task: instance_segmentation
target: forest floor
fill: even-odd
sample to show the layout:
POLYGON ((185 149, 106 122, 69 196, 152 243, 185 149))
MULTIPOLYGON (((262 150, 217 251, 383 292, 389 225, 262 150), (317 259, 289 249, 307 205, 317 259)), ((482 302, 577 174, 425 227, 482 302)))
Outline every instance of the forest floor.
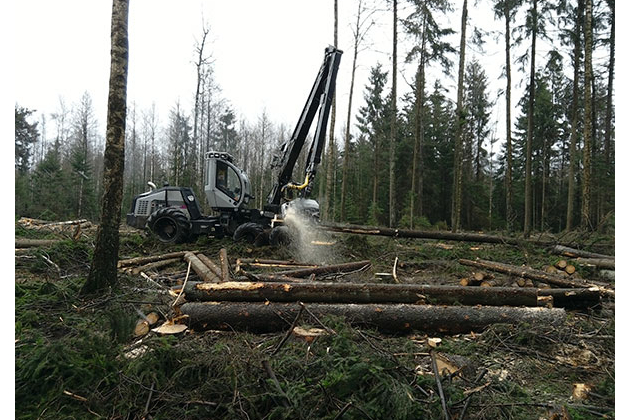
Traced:
MULTIPOLYGON (((132 337, 139 316, 155 311, 164 319, 172 316, 173 297, 139 275, 120 273, 117 289, 95 298, 80 297, 78 292, 86 278, 94 244, 94 229, 71 233, 35 231, 16 224, 16 238, 59 239, 63 240, 16 256, 15 277, 15 402, 17 419, 105 418, 110 419, 436 419, 594 419, 615 417, 615 299, 604 299, 600 307, 583 311, 569 310, 562 326, 495 324, 481 332, 454 335, 419 332, 403 335, 387 335, 375 330, 356 327, 337 317, 302 317, 298 325, 305 328, 323 326, 336 332, 306 339, 293 337, 281 344, 287 332, 255 334, 249 332, 188 330, 178 335, 160 335, 152 331, 140 339, 132 337), (433 372, 431 354, 461 361, 466 368, 443 371, 439 383, 443 390, 443 399, 433 372)), ((321 264, 371 260, 372 268, 350 274, 336 281, 365 283, 392 281, 375 274, 390 271, 397 256, 397 276, 402 283, 457 285, 475 270, 457 263, 459 258, 478 258, 540 269, 561 259, 544 248, 416 239, 412 240, 344 234, 330 235, 320 255, 296 255, 289 249, 266 246, 255 248, 223 239, 200 238, 195 244, 166 246, 131 229, 121 235, 120 259, 194 249, 214 258, 225 247, 233 268, 237 258, 294 259, 319 259, 321 264)), ((597 269, 575 266, 582 278, 603 281, 597 269)), ((186 270, 187 264, 183 261, 159 272, 164 273, 186 270)), ((508 286, 514 279, 495 273, 495 281, 508 286)))

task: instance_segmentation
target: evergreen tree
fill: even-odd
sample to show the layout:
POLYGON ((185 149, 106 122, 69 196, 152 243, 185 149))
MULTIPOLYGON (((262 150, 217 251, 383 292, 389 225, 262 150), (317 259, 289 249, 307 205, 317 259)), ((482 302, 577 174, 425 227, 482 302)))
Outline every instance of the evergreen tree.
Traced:
POLYGON ((28 119, 35 111, 16 105, 15 108, 15 170, 21 174, 25 174, 30 170, 33 145, 36 143, 39 136, 39 132, 37 126, 37 122, 30 123, 28 119))
POLYGON ((380 63, 371 68, 367 86, 366 84, 364 95, 365 105, 359 108, 357 117, 358 127, 361 134, 369 146, 369 151, 372 162, 371 174, 372 184, 372 195, 370 200, 369 223, 378 224, 382 223, 382 217, 384 210, 380 203, 379 187, 382 180, 381 174, 382 164, 382 155, 384 144, 384 140, 387 135, 385 120, 387 101, 384 95, 384 88, 387 81, 387 72, 382 70, 382 66, 380 63))

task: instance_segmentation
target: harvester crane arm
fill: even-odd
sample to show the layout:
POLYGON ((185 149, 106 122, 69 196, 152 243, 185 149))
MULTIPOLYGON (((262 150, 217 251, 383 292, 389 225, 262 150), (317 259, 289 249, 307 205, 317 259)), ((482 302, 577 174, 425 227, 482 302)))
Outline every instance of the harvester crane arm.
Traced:
POLYGON ((278 156, 274 159, 273 168, 279 168, 277 180, 267 198, 266 210, 278 213, 285 190, 296 190, 300 192, 301 196, 306 197, 310 194, 311 184, 317 171, 325 141, 326 130, 336 83, 336 78, 341 56, 343 52, 335 47, 330 46, 325 49, 325 57, 291 138, 282 147, 278 156), (304 183, 300 184, 291 183, 292 173, 313 121, 318 110, 319 110, 318 120, 313 140, 307 158, 304 183))

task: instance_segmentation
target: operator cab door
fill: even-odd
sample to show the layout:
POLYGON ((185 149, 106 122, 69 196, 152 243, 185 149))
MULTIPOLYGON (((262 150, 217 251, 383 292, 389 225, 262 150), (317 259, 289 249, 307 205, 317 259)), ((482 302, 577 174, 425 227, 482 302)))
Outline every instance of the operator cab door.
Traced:
POLYGON ((227 162, 217 159, 210 159, 208 163, 208 177, 205 188, 207 199, 210 205, 214 209, 233 209, 238 207, 243 198, 243 188, 241 180, 236 170, 227 162))

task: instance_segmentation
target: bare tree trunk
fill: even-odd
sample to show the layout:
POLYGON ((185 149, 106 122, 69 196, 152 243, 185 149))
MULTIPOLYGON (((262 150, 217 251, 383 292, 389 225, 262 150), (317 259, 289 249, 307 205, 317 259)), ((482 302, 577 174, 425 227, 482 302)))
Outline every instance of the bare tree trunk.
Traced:
MULTIPOLYGON (((326 171, 326 190, 324 194, 323 219, 328 220, 334 219, 334 216, 331 211, 334 198, 333 187, 333 181, 335 169, 335 152, 336 148, 335 143, 334 133, 336 117, 336 94, 333 94, 330 121, 328 155, 326 171)), ((334 46, 338 47, 338 0, 334 0, 334 46)), ((342 194, 342 200, 344 200, 343 193, 342 194)), ((344 211, 342 202, 342 212, 344 211)), ((345 178, 342 182, 345 182, 345 178)))
POLYGON ((536 49, 537 25, 537 0, 533 0, 533 5, 532 16, 533 20, 532 25, 532 40, 530 56, 530 79, 527 124, 526 156, 525 179, 525 198, 524 221, 524 235, 527 239, 531 233, 532 213, 533 206, 532 201, 532 153, 533 131, 534 106, 535 94, 535 63, 536 49))
MULTIPOLYGON (((608 81, 607 94, 606 117, 605 124, 604 145, 605 163, 608 177, 614 177, 614 168, 612 167, 611 156, 612 121, 613 117, 612 102, 615 59, 615 9, 614 0, 609 0, 609 5, 611 9, 611 29, 610 42, 610 56, 608 66, 608 81)), ((608 194, 606 194, 606 199, 608 199, 608 194)))
POLYGON ((456 130, 454 150, 453 183, 451 218, 451 228, 453 232, 458 232, 460 225, 462 198, 463 144, 463 129, 464 121, 463 98, 463 88, 465 60, 467 12, 467 0, 464 0, 462 13, 460 46, 459 57, 458 86, 456 112, 456 130))
POLYGON ((109 88, 107 127, 107 140, 104 159, 104 175, 103 184, 104 190, 101 211, 101 222, 97 231, 95 250, 87 280, 81 290, 81 294, 88 294, 107 289, 117 285, 117 268, 119 244, 119 229, 123 186, 125 133, 126 119, 126 99, 128 64, 128 16, 129 0, 113 0, 111 35, 111 66, 109 88))
POLYGON ((397 107, 396 103, 397 99, 397 26, 397 0, 393 0, 393 42, 392 65, 392 110, 389 155, 389 226, 393 227, 395 223, 396 215, 395 182, 394 170, 395 168, 395 161, 397 129, 397 107))
POLYGON ((568 193, 566 223, 566 230, 569 231, 573 228, 573 218, 575 195, 575 176, 577 160, 577 129, 579 112, 578 111, 579 76, 581 45, 580 39, 582 18, 584 4, 583 0, 578 0, 577 18, 576 20, 574 46, 574 70, 572 96, 572 115, 570 139, 568 182, 568 193))
POLYGON ((344 156, 343 160, 341 194, 340 211, 340 217, 341 221, 346 221, 346 206, 347 182, 349 167, 350 141, 351 111, 354 85, 359 44, 362 37, 361 32, 361 27, 362 1, 359 0, 356 23, 354 34, 354 45, 351 78, 347 114, 346 126, 344 140, 344 156))
POLYGON ((585 0, 585 57, 584 64, 585 68, 584 95, 584 137, 583 160, 582 204, 581 215, 581 227, 587 229, 591 229, 591 172, 592 132, 593 123, 591 111, 592 109, 592 89, 591 84, 593 76, 592 73, 592 39, 593 35, 592 20, 592 0, 585 0))
POLYGON ((509 2, 505 1, 504 4, 505 26, 505 42, 506 64, 506 155, 506 173, 505 177, 506 199, 506 223, 508 231, 512 231, 515 219, 513 197, 512 170, 513 161, 512 152, 512 143, 511 130, 512 126, 511 117, 511 69, 510 46, 511 42, 510 38, 511 32, 510 26, 511 16, 511 10, 509 6, 509 2))

